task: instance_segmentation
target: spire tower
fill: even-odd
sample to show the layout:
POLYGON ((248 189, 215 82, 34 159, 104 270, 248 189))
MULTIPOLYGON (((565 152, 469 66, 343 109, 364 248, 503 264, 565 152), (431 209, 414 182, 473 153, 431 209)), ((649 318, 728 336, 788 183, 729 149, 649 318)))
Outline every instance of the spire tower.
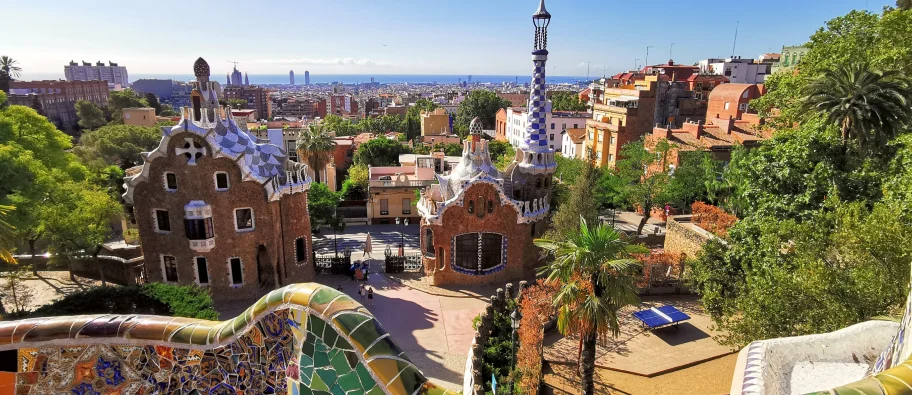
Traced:
POLYGON ((535 27, 532 57, 534 67, 530 87, 530 93, 528 105, 527 126, 524 139, 518 150, 524 155, 520 158, 517 154, 518 168, 522 171, 540 174, 552 174, 556 167, 554 159, 554 150, 549 148, 546 121, 547 114, 546 75, 546 62, 548 57, 547 42, 547 29, 550 23, 551 15, 546 9, 544 0, 540 0, 538 8, 532 17, 534 27, 535 27))

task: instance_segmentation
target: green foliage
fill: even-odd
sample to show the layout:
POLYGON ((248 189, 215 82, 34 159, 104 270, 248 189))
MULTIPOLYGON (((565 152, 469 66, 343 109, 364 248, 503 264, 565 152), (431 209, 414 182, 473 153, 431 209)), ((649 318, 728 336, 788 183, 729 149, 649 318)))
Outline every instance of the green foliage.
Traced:
POLYGON ((336 144, 332 137, 327 133, 326 125, 312 123, 307 128, 300 131, 298 138, 296 148, 300 159, 308 165, 315 175, 315 181, 320 182, 320 175, 323 171, 332 161, 336 144))
POLYGON ((23 313, 32 302, 34 295, 34 291, 24 282, 29 276, 30 267, 26 266, 19 266, 14 270, 5 272, 0 287, 0 293, 2 293, 5 311, 10 311, 14 313, 23 313), (10 305, 13 309, 9 309, 10 305))
POLYGON ((368 191, 369 183, 369 172, 367 166, 361 165, 352 165, 348 171, 348 176, 342 185, 341 196, 349 200, 360 200, 365 199, 368 191))
POLYGON ((621 148, 620 159, 612 176, 617 177, 617 181, 605 181, 610 185, 615 186, 622 185, 621 194, 632 206, 642 209, 644 214, 637 230, 639 235, 648 220, 652 208, 661 207, 666 203, 662 199, 669 182, 668 167, 668 155, 673 146, 664 139, 655 144, 654 152, 646 151, 642 140, 628 143, 621 148))
POLYGON ((213 320, 218 320, 218 314, 213 307, 213 302, 207 290, 194 286, 181 286, 158 283, 120 287, 99 287, 71 294, 50 304, 41 307, 31 313, 28 317, 43 317, 97 314, 139 314, 172 316, 213 320))
POLYGON ((499 109, 509 107, 512 103, 501 98, 494 91, 480 90, 474 90, 459 104, 453 128, 461 137, 465 137, 468 133, 468 128, 471 121, 477 117, 481 123, 483 129, 494 129, 496 114, 499 109))
POLYGON ((680 163, 675 170, 664 191, 661 200, 676 208, 687 210, 695 201, 712 201, 710 191, 715 190, 714 186, 722 172, 723 164, 712 158, 710 154, 703 152, 695 152, 679 151, 680 163))
POLYGON ((80 254, 96 254, 103 243, 107 241, 112 232, 111 223, 122 215, 123 210, 116 200, 106 191, 86 182, 68 182, 51 191, 48 197, 49 205, 45 208, 46 216, 44 220, 44 226, 50 242, 50 248, 56 253, 67 256, 74 256, 80 254))
POLYGON ((80 144, 73 149, 82 162, 92 168, 102 168, 112 165, 125 169, 141 164, 142 160, 140 154, 144 152, 149 152, 155 149, 161 141, 162 133, 158 127, 145 127, 129 125, 111 125, 102 127, 97 130, 84 133, 80 139, 80 144))
POLYGON ((495 166, 501 171, 505 171, 515 158, 516 152, 514 147, 508 143, 505 143, 503 154, 502 154, 495 159, 492 155, 492 161, 495 166))
POLYGON ((598 223, 598 213, 599 203, 593 198, 592 193, 596 188, 600 173, 590 162, 578 161, 581 163, 579 174, 574 176, 569 188, 569 194, 560 201, 556 211, 552 217, 551 226, 546 237, 550 239, 561 240, 564 236, 577 231, 581 218, 590 223, 598 223))
POLYGON ((409 152, 408 148, 404 146, 399 142, 385 137, 378 137, 361 144, 356 151, 353 159, 355 164, 366 166, 391 166, 399 164, 399 155, 409 152))
POLYGON ((318 229, 324 225, 330 225, 336 223, 336 209, 341 198, 340 194, 331 191, 325 184, 319 183, 313 183, 308 193, 308 211, 310 218, 312 229, 318 229))
POLYGON ((494 311, 492 331, 490 336, 485 344, 483 358, 482 375, 485 379, 484 390, 486 394, 493 394, 491 379, 492 375, 496 376, 498 384, 498 393, 505 391, 510 383, 511 363, 519 346, 519 342, 517 338, 514 349, 511 337, 513 331, 509 315, 516 307, 516 301, 511 299, 506 302, 504 310, 500 312, 494 311))
POLYGON ((162 110, 162 106, 157 97, 152 93, 145 93, 145 99, 149 107, 155 109, 155 115, 161 115, 162 110))
POLYGON ((75 103, 76 114, 78 119, 78 125, 82 128, 88 130, 93 130, 98 128, 107 124, 107 120, 105 119, 105 115, 101 108, 89 101, 80 100, 75 103))
POLYGON ((173 107, 172 105, 168 104, 161 104, 161 110, 159 114, 157 115, 164 116, 171 116, 171 117, 180 115, 173 107))
POLYGON ((123 115, 122 111, 124 108, 149 107, 149 104, 146 99, 130 88, 119 91, 110 91, 108 98, 108 109, 111 111, 112 123, 117 124, 123 124, 123 115))
POLYGON ((587 111, 589 107, 587 103, 581 101, 577 93, 561 91, 562 92, 555 92, 552 94, 550 99, 552 103, 552 111, 587 111))

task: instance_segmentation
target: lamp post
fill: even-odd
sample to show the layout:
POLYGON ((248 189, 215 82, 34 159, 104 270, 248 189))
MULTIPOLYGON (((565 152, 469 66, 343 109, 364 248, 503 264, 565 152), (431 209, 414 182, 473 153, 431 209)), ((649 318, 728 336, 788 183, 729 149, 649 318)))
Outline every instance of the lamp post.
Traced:
POLYGON ((649 50, 654 46, 647 46, 646 49, 646 55, 645 62, 644 66, 647 67, 649 66, 648 62, 649 50))
MULTIPOLYGON (((515 367, 515 335, 518 328, 519 328, 522 316, 517 306, 510 315, 512 329, 511 336, 511 373, 515 367)), ((514 388, 514 384, 511 380, 510 387, 510 395, 513 395, 514 388)))
MULTIPOLYGON (((400 228, 400 241, 399 248, 400 256, 404 256, 404 232, 405 231, 400 228)), ((408 218, 400 219, 398 216, 395 221, 397 228, 401 225, 400 224, 405 226, 406 228, 409 224, 409 220, 408 218)))

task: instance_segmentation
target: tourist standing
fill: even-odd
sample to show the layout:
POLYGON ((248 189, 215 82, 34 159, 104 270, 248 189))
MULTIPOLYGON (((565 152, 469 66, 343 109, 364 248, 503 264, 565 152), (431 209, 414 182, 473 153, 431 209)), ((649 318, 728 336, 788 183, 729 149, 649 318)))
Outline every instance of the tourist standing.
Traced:
POLYGON ((366 292, 365 285, 363 284, 361 284, 359 290, 358 289, 358 294, 360 298, 361 304, 363 305, 365 301, 366 292))
POLYGON ((373 290, 372 288, 368 288, 367 299, 368 297, 368 305, 373 306, 373 301, 374 297, 373 290))

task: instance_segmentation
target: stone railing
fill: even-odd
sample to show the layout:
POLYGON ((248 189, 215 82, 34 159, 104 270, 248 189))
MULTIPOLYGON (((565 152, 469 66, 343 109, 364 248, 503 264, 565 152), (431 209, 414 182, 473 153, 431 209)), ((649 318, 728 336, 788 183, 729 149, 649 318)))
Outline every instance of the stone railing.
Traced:
POLYGON ((378 187, 414 187, 418 188, 428 186, 437 182, 434 180, 406 180, 402 181, 394 180, 370 180, 369 183, 369 187, 375 188, 378 187))
POLYGON ((91 315, 39 318, 0 322, 0 352, 0 357, 7 366, 16 366, 16 372, 0 372, 9 393, 253 393, 258 394, 343 393, 410 395, 415 394, 438 395, 455 394, 431 383, 366 309, 350 297, 330 287, 309 283, 291 285, 272 291, 237 317, 222 322, 176 317, 132 315, 91 315))

